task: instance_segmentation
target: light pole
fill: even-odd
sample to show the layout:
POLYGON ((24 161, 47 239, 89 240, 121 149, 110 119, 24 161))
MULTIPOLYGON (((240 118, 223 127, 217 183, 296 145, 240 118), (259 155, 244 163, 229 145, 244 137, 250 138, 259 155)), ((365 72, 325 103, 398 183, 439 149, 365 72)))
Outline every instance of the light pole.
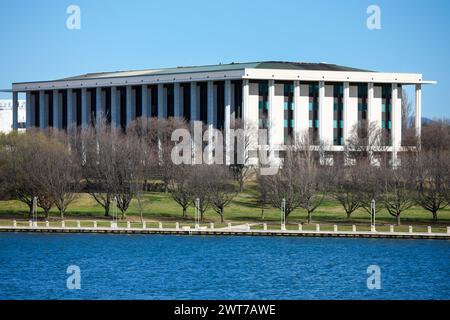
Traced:
POLYGON ((32 208, 32 225, 33 227, 37 227, 37 197, 35 196, 33 197, 32 208))
POLYGON ((375 199, 372 199, 371 204, 370 211, 371 209, 371 231, 374 232, 375 232, 376 216, 376 204, 375 199))
POLYGON ((200 215, 200 199, 198 198, 196 198, 195 205, 195 229, 199 229, 200 215))
POLYGON ((286 202, 285 198, 282 199, 281 208, 281 230, 286 230, 286 218, 285 214, 286 208, 286 202))

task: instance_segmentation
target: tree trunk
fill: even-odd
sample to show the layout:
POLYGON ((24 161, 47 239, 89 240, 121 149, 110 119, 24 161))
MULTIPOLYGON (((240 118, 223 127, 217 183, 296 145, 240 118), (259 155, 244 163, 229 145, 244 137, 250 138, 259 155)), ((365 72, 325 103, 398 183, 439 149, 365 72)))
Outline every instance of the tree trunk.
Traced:
POLYGON ((27 205, 29 206, 29 218, 32 218, 33 212, 33 205, 31 204, 27 205))
POLYGON ((310 212, 308 212, 308 216, 307 223, 310 224, 311 224, 312 220, 312 213, 310 212))
POLYGON ((60 209, 60 214, 61 220, 64 220, 64 210, 62 209, 60 209))
POLYGON ((186 207, 183 207, 183 210, 182 217, 185 219, 187 215, 186 212, 186 207))
POLYGON ((220 210, 221 223, 224 223, 224 211, 222 207, 220 210))
POLYGON ((351 218, 351 212, 348 212, 347 210, 346 214, 347 220, 350 220, 351 218))
POLYGON ((261 216, 263 221, 265 218, 265 209, 264 211, 265 207, 264 209, 264 203, 261 208, 261 216))
POLYGON ((433 216, 433 222, 436 223, 437 223, 438 220, 437 211, 434 211, 432 212, 433 216))
POLYGON ((401 224, 400 214, 397 214, 396 218, 397 222, 397 226, 400 226, 401 224))
POLYGON ((106 202, 104 207, 105 213, 105 215, 103 216, 108 217, 110 216, 110 205, 109 201, 107 202, 106 202))

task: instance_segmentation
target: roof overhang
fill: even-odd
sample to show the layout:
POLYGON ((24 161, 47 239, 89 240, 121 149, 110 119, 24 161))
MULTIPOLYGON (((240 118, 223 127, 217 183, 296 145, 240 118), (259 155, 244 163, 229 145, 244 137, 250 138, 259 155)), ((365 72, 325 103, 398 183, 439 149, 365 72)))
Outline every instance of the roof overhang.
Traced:
POLYGON ((13 83, 12 90, 15 91, 53 90, 62 89, 90 87, 101 87, 120 86, 133 85, 154 84, 163 83, 186 82, 214 81, 225 80, 235 80, 242 79, 244 75, 244 69, 240 70, 207 72, 182 73, 158 75, 135 76, 100 78, 86 79, 45 81, 39 82, 33 82, 13 83))
POLYGON ((251 79, 265 79, 284 80, 315 81, 338 82, 350 82, 357 83, 364 82, 383 83, 414 84, 437 84, 437 81, 423 81, 422 74, 404 73, 390 73, 368 72, 331 71, 316 71, 306 70, 302 71, 296 70, 266 69, 245 69, 245 73, 244 78, 251 79))
POLYGON ((362 82, 385 83, 395 83, 407 85, 422 84, 437 84, 437 81, 423 81, 422 74, 404 73, 381 73, 377 72, 333 71, 299 70, 244 68, 246 69, 219 71, 199 72, 194 72, 137 76, 107 77, 80 79, 64 79, 52 81, 29 82, 13 83, 12 90, 3 92, 19 91, 17 92, 44 90, 56 90, 60 89, 102 87, 136 85, 181 82, 191 82, 228 80, 249 79, 263 80, 272 79, 281 81, 286 80, 340 82, 345 82, 358 83, 362 82))

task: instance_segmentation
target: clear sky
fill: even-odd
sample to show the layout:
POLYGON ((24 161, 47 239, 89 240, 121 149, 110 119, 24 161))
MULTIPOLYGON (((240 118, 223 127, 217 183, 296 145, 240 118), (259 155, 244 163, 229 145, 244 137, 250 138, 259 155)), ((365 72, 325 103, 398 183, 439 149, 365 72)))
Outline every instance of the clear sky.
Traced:
MULTIPOLYGON (((266 60, 325 62, 382 71, 423 73, 426 80, 438 80, 438 85, 425 87, 423 91, 423 115, 427 117, 450 117, 450 1, 384 0, 316 0, 312 1, 290 0, 223 0, 219 1, 207 0, 164 1, 150 0, 28 0, 1 0, 0 5, 0 89, 10 88, 12 82, 48 80, 90 72, 123 70, 266 60), (70 30, 66 27, 67 7, 73 3, 81 8, 81 30, 70 30), (368 5, 377 4, 381 10, 381 30, 369 30, 366 25, 368 5)), ((11 98, 10 94, 0 93, 0 98, 11 98)))

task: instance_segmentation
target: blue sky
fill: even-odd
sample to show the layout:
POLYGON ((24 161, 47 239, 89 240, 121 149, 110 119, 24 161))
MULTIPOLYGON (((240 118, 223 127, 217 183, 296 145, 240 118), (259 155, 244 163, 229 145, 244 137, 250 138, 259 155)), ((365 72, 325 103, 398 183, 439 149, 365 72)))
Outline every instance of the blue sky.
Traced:
MULTIPOLYGON (((327 62, 381 71, 424 73, 425 80, 438 80, 438 85, 424 87, 423 115, 429 117, 450 117, 450 1, 382 0, 365 1, 361 0, 316 0, 312 1, 286 0, 269 1, 263 0, 192 1, 120 0, 41 0, 37 1, 9 0, 0 3, 0 36, 1 40, 0 89, 10 88, 12 82, 47 80, 90 72, 153 68, 177 66, 268 60, 327 62), (370 30, 366 28, 367 8, 371 3, 381 7, 381 30, 370 30), (67 7, 73 3, 81 8, 81 30, 66 29, 67 7)), ((10 94, 0 93, 0 98, 10 98, 10 94)))

